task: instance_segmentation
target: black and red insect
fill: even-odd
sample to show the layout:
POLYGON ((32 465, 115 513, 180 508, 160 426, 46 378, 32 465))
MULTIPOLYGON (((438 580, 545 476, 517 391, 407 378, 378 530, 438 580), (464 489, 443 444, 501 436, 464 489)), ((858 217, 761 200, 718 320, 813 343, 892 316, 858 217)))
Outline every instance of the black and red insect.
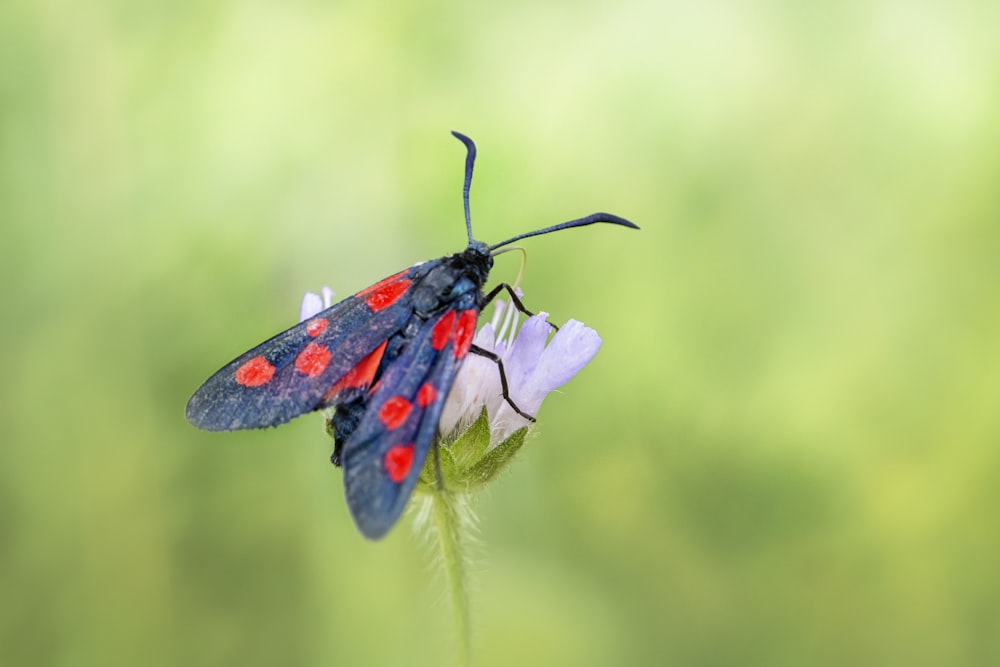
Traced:
POLYGON ((473 239, 468 197, 477 150, 471 138, 452 132, 467 148, 463 197, 469 245, 463 252, 417 264, 385 279, 260 344, 222 367, 196 391, 187 404, 186 417, 194 426, 214 432, 276 426, 308 412, 335 407, 328 426, 336 441, 332 462, 343 465, 347 505, 361 533, 372 540, 382 537, 398 520, 414 488, 435 437, 444 404, 464 358, 471 352, 496 361, 505 399, 519 414, 533 421, 510 398, 501 361, 495 355, 472 344, 480 311, 504 289, 518 308, 528 314, 510 286, 502 282, 485 295, 483 290, 497 250, 523 238, 601 222, 639 228, 627 220, 604 212, 516 236, 491 246, 473 239))

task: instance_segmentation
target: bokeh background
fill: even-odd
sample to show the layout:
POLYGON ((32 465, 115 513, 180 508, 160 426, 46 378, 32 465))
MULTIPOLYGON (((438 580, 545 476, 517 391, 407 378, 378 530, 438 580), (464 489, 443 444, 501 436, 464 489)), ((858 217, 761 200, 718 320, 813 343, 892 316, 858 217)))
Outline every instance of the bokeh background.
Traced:
MULTIPOLYGON (((297 2, 8 0, 0 6, 0 393, 0 662, 5 665, 448 665, 453 659, 448 601, 418 540, 404 524, 379 543, 366 543, 352 526, 319 418, 304 418, 275 431, 208 435, 186 425, 182 413, 188 395, 223 362, 296 320, 300 294, 327 284, 347 294, 412 263, 464 248, 460 193, 463 149, 447 132, 462 129, 480 144, 472 211, 478 237, 488 242, 602 209, 630 217, 644 229, 590 228, 531 240, 524 287, 529 305, 597 327, 606 342, 596 361, 543 408, 536 436, 513 468, 479 503, 483 539, 473 596, 474 654, 479 665, 1000 665, 1000 47, 997 3, 843 2, 297 2)), ((513 279, 517 257, 499 259, 493 278, 513 279)))

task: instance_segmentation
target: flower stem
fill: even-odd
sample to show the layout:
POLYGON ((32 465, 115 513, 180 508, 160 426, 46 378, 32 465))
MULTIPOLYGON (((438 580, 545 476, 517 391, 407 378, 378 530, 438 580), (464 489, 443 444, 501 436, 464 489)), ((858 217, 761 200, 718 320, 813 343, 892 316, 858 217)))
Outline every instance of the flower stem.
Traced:
POLYGON ((465 533, 469 523, 462 514, 468 509, 465 505, 467 499, 464 495, 456 494, 440 486, 429 494, 432 507, 431 513, 446 583, 449 593, 455 627, 456 657, 458 667, 467 667, 470 663, 470 619, 468 595, 466 586, 465 533))

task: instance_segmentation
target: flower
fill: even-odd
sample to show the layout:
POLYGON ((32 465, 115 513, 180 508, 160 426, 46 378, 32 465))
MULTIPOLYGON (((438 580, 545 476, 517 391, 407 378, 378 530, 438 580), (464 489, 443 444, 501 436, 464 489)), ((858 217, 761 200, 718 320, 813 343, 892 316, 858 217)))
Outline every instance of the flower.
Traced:
MULTIPOLYGON (((571 319, 548 340, 553 327, 547 322, 548 314, 543 312, 528 318, 518 331, 518 313, 506 302, 497 302, 494 318, 477 332, 474 344, 497 355, 503 363, 510 398, 522 412, 535 415, 547 394, 565 384, 595 357, 602 341, 595 330, 571 319)), ((485 406, 490 420, 491 447, 502 442, 518 429, 529 426, 529 422, 515 411, 503 397, 499 369, 494 361, 478 355, 469 355, 461 368, 444 409, 440 425, 441 433, 447 435, 476 420, 485 406)))

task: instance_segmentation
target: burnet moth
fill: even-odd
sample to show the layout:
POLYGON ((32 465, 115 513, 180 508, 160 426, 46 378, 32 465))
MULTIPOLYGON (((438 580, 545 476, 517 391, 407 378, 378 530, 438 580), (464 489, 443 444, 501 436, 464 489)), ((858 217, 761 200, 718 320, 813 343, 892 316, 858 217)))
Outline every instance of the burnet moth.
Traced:
POLYGON ((329 426, 336 442, 332 462, 343 466, 346 498, 350 513, 364 537, 377 540, 388 532, 403 512, 436 437, 440 416, 462 362, 470 352, 496 361, 505 400, 516 412, 533 422, 533 417, 522 412, 509 397, 502 363, 497 356, 472 344, 480 311, 502 291, 507 291, 515 307, 530 315, 509 285, 502 282, 485 294, 483 290, 497 250, 523 238, 601 222, 639 229, 634 223, 609 213, 596 213, 488 245, 472 238, 469 193, 477 147, 469 137, 452 132, 467 148, 463 192, 468 247, 462 252, 417 264, 385 279, 277 335, 234 359, 209 378, 191 397, 185 410, 188 421, 200 429, 219 431, 277 426, 305 413, 335 407, 329 426))

